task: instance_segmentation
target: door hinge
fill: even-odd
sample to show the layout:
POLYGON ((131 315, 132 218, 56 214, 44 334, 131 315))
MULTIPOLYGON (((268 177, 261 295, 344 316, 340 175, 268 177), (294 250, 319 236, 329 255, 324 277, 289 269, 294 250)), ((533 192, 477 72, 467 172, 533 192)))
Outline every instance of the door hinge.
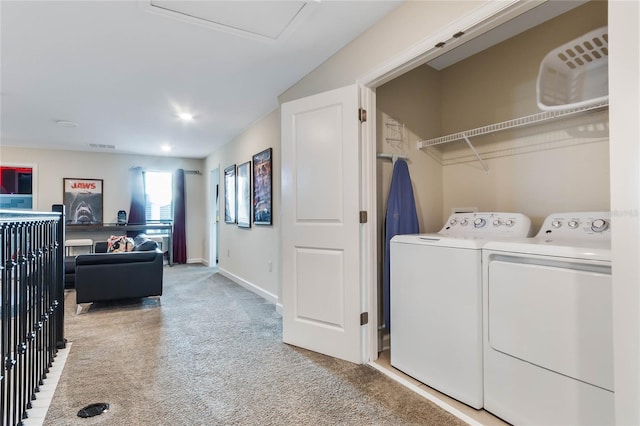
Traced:
POLYGON ((365 109, 361 108, 359 108, 358 113, 358 118, 360 122, 366 122, 367 120, 367 112, 365 109))
POLYGON ((360 211, 359 214, 359 223, 362 224, 366 223, 368 222, 368 218, 367 211, 360 211))
POLYGON ((368 312, 364 312, 360 314, 360 325, 364 325, 368 324, 368 312))

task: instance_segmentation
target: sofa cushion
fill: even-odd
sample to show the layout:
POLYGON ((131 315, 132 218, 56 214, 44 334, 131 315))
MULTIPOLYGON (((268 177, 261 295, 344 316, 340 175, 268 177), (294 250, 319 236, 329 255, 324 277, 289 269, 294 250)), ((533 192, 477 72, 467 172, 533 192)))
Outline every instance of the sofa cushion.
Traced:
POLYGON ((123 253, 124 252, 116 253, 84 254, 76 256, 76 272, 79 265, 116 265, 121 264, 121 265, 134 263, 149 262, 153 262, 158 257, 162 257, 162 253, 158 250, 155 251, 123 253))
POLYGON ((133 251, 134 243, 132 239, 125 236, 111 236, 108 240, 108 245, 107 252, 111 253, 126 252, 133 251))
POLYGON ((134 247, 133 251, 152 251, 158 248, 157 242, 148 238, 146 234, 142 233, 137 235, 134 239, 134 247))

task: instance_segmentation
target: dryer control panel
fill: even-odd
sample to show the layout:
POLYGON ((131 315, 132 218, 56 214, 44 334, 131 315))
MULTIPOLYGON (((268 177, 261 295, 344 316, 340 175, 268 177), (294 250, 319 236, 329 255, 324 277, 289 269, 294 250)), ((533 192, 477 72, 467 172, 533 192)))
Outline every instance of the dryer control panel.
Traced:
POLYGON ((452 237, 469 238, 474 238, 517 237, 521 238, 531 236, 531 222, 528 216, 518 213, 492 212, 473 212, 471 213, 455 213, 450 216, 445 223, 439 234, 452 237))
POLYGON ((579 212, 555 213, 548 216, 545 220, 536 238, 543 238, 547 239, 552 236, 555 239, 594 240, 610 241, 611 237, 610 220, 610 212, 579 212))

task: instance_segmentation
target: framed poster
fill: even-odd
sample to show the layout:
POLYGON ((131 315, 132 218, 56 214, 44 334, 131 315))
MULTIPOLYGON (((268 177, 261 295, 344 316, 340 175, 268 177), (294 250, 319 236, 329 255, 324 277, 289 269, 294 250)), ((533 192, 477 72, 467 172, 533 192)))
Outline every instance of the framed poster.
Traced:
POLYGON ((253 165, 253 220, 256 225, 272 225, 272 148, 269 148, 259 153, 254 155, 252 159, 253 165))
POLYGON ((103 179, 97 179, 63 178, 63 183, 64 191, 63 195, 66 215, 66 225, 101 225, 103 222, 103 179))
POLYGON ((236 168, 235 164, 224 169, 224 173, 225 209, 225 223, 236 223, 236 168))
POLYGON ((37 166, 34 164, 2 164, 0 167, 0 209, 32 210, 37 208, 37 200, 36 191, 37 185, 32 184, 37 181, 37 166))
POLYGON ((237 166, 237 223, 239 227, 251 227, 251 221, 251 162, 247 162, 237 166))

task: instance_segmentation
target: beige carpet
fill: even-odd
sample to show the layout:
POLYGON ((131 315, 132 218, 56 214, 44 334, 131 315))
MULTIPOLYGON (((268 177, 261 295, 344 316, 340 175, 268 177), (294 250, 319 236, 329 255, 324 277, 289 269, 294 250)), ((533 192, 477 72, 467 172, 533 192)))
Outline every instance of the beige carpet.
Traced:
POLYGON ((76 316, 75 295, 71 290, 66 293, 65 337, 73 344, 45 420, 44 425, 397 425, 464 425, 462 421, 393 381, 369 366, 355 365, 284 344, 281 339, 281 319, 272 305, 205 266, 182 265, 165 268, 164 295, 160 298, 149 298, 117 303, 95 304, 76 316), (110 411, 89 419, 77 418, 78 409, 95 402, 109 402, 110 411))

